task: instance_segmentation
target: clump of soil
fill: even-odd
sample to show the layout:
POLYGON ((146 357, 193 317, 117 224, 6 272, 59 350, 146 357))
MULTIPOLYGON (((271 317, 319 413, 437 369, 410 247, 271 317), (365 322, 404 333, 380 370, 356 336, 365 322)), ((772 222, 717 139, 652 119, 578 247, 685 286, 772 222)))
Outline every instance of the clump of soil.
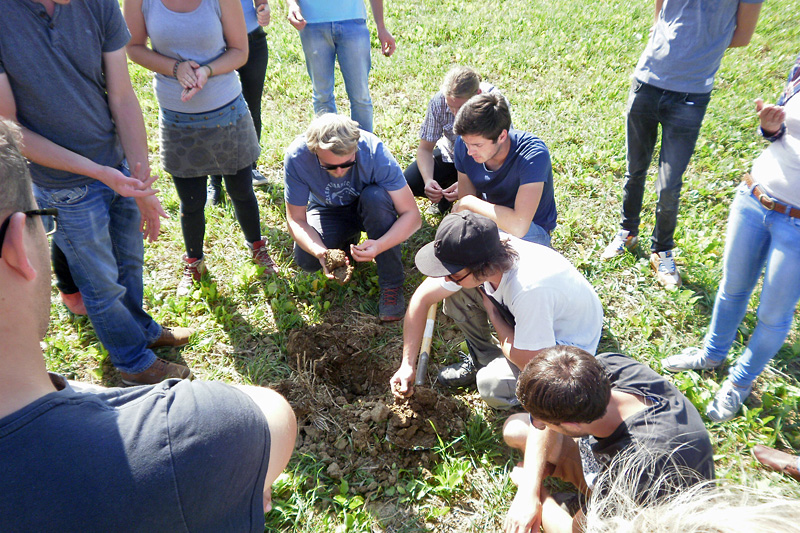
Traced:
POLYGON ((350 281, 354 268, 354 266, 348 264, 347 256, 343 250, 337 249, 327 249, 325 257, 325 265, 327 270, 332 273, 337 280, 344 284, 350 281))
POLYGON ((427 450, 438 443, 437 434, 446 441, 463 432, 469 413, 469 408, 457 400, 425 387, 417 387, 414 395, 408 400, 395 400, 390 391, 389 381, 401 359, 401 338, 377 349, 377 338, 384 330, 375 317, 349 315, 343 322, 314 325, 292 331, 287 340, 288 361, 295 373, 292 378, 278 383, 274 388, 286 397, 296 412, 300 429, 298 452, 311 454, 324 463, 327 475, 335 479, 354 473, 363 483, 355 486, 355 491, 368 496, 382 487, 389 487, 397 482, 397 470, 419 466, 430 467, 435 457, 427 450))

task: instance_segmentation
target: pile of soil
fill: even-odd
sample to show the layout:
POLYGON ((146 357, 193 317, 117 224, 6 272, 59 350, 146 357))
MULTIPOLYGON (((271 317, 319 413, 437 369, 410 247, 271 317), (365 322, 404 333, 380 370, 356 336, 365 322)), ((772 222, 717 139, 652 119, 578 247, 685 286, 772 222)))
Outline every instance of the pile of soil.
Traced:
POLYGON ((397 400, 390 394, 389 381, 401 359, 401 340, 378 349, 376 340, 385 328, 374 318, 361 315, 339 322, 308 326, 291 331, 286 343, 289 364, 295 372, 292 378, 278 383, 274 388, 286 397, 296 412, 299 428, 298 452, 312 454, 326 465, 326 474, 335 479, 354 473, 365 482, 355 490, 368 496, 381 486, 388 487, 395 484, 398 470, 420 466, 429 467, 433 459, 430 449, 438 443, 437 433, 445 442, 463 433, 469 410, 467 406, 430 388, 417 387, 414 395, 408 400, 397 400))

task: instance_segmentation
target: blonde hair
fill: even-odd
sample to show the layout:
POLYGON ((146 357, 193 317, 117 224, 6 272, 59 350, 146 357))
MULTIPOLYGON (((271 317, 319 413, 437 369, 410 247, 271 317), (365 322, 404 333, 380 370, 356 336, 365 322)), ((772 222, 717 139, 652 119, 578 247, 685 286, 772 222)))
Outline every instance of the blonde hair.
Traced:
POLYGON ((319 149, 328 150, 339 156, 349 155, 356 150, 360 135, 358 123, 345 116, 332 113, 326 113, 315 118, 310 124, 306 132, 306 145, 311 152, 316 154, 319 149))
MULTIPOLYGON (((675 464, 666 468, 659 477, 645 487, 641 486, 640 475, 643 469, 657 462, 664 462, 665 457, 640 451, 636 453, 618 456, 604 474, 600 476, 591 496, 583 525, 583 533, 800 533, 800 502, 797 494, 783 496, 776 487, 769 492, 723 481, 699 481, 695 472, 675 464)), ((673 462, 667 456, 666 463, 673 462)))
POLYGON ((476 71, 471 68, 463 66, 457 66, 447 72, 440 88, 445 97, 464 99, 470 98, 478 93, 480 88, 481 77, 476 71))

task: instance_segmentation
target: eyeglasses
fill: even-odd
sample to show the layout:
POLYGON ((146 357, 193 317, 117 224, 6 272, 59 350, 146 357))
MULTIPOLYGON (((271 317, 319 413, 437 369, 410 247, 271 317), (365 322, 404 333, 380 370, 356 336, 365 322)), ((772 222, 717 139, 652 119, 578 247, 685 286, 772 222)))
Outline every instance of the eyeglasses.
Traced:
POLYGON ((472 274, 471 270, 463 276, 459 278, 455 278, 452 274, 445 276, 451 281, 457 284, 460 284, 461 282, 472 274))
MULTIPOLYGON (((25 211, 22 213, 27 217, 38 216, 42 217, 42 222, 45 228, 45 234, 49 236, 56 232, 57 226, 56 220, 59 211, 55 208, 48 208, 46 209, 40 209, 25 211)), ((0 254, 1 256, 3 243, 10 222, 10 218, 16 213, 13 213, 7 217, 0 226, 0 254)))
POLYGON ((352 167, 356 164, 356 158, 354 153, 353 159, 354 160, 339 164, 324 164, 320 161, 318 155, 317 157, 318 163, 321 168, 325 170, 333 171, 339 169, 344 169, 352 167))

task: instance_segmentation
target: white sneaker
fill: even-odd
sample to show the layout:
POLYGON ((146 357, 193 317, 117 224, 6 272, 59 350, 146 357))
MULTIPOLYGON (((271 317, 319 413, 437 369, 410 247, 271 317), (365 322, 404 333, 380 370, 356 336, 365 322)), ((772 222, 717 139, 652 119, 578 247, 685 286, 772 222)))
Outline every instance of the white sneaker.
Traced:
POLYGON ((688 347, 679 353, 668 357, 662 360, 662 369, 672 372, 678 372, 688 370, 699 370, 716 368, 722 365, 723 361, 711 361, 705 354, 703 349, 696 347, 688 347))
POLYGON ((657 281, 663 286, 670 288, 681 286, 681 279, 680 274, 675 264, 672 250, 665 251, 651 254, 650 264, 655 273, 657 281))
POLYGON ((602 253, 600 257, 604 260, 609 260, 621 255, 625 252, 625 248, 631 251, 638 245, 638 236, 629 236, 630 232, 627 230, 620 230, 615 236, 602 253))
POLYGON ((752 385, 744 389, 734 384, 729 377, 724 382, 712 401, 708 406, 706 410, 706 416, 713 421, 718 422, 722 422, 730 420, 735 417, 741 408, 745 400, 749 395, 752 389, 752 385))

